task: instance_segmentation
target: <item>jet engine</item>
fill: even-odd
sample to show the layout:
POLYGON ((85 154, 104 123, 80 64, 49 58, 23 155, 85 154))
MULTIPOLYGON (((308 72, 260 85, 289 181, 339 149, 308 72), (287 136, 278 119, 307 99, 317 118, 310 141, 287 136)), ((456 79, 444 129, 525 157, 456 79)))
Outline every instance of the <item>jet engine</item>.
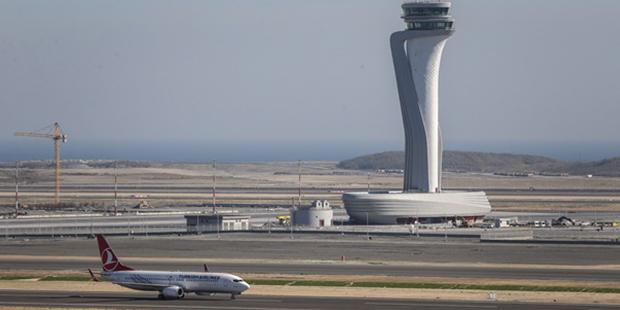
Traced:
POLYGON ((161 295, 164 299, 180 299, 184 297, 185 295, 184 289, 178 286, 171 286, 163 289, 161 295))

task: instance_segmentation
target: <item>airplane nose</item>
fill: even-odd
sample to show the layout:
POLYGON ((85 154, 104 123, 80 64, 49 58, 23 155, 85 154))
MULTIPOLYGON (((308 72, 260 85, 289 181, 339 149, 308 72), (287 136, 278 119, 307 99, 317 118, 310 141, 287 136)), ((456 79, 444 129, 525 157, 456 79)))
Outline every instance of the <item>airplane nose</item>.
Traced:
POLYGON ((244 291, 250 288, 251 287, 247 282, 243 282, 243 289, 244 291))

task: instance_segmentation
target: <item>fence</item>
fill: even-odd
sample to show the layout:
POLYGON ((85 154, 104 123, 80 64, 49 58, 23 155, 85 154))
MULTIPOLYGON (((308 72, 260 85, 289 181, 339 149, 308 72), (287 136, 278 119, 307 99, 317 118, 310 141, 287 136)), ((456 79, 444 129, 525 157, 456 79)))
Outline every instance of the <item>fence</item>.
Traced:
POLYGON ((72 223, 68 225, 38 226, 22 226, 16 225, 12 226, 4 225, 0 230, 5 238, 14 237, 42 237, 81 236, 97 234, 120 235, 138 235, 161 234, 171 234, 186 233, 186 225, 173 223, 169 224, 155 224, 131 222, 127 223, 103 223, 99 222, 85 225, 76 225, 72 223))

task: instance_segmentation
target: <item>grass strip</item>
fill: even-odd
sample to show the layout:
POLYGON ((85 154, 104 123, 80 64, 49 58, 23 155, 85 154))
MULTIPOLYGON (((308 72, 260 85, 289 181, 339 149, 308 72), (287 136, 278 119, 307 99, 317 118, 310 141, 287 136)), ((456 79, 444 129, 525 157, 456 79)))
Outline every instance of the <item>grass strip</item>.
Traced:
POLYGON ((88 276, 78 275, 50 275, 39 279, 39 281, 89 281, 92 279, 88 276))
POLYGON ((377 288, 406 288, 429 289, 475 290, 496 291, 518 291, 563 292, 609 293, 620 294, 620 288, 581 287, 557 286, 510 285, 451 284, 445 283, 428 283, 406 282, 358 282, 336 281, 301 280, 297 281, 287 280, 248 280, 248 283, 255 285, 281 285, 302 286, 346 287, 377 288))
POLYGON ((350 282, 342 281, 320 281, 314 280, 316 281, 310 280, 307 281, 303 280, 298 280, 300 281, 296 281, 290 286, 317 286, 338 287, 342 287, 346 286, 350 284, 350 282))
POLYGON ((270 279, 254 279, 250 280, 246 280, 247 283, 251 285, 277 285, 282 286, 287 285, 292 282, 294 282, 294 280, 290 280, 270 279))
POLYGON ((419 283, 397 282, 354 282, 351 287, 382 288, 408 288, 431 289, 445 289, 468 290, 502 291, 530 291, 553 292, 578 292, 601 293, 620 293, 620 288, 607 288, 585 287, 548 286, 516 285, 500 285, 458 284, 436 283, 419 283))
POLYGON ((3 275, 5 276, 0 276, 0 280, 20 280, 29 279, 33 279, 37 278, 36 276, 20 275, 3 275))

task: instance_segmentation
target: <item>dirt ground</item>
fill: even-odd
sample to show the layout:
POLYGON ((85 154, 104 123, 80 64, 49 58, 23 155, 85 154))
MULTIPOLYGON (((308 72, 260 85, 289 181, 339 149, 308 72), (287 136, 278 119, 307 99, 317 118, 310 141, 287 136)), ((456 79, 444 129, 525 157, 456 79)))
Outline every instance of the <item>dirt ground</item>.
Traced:
MULTIPOLYGON (((221 202, 251 204, 288 203, 292 197, 296 197, 298 184, 298 162, 263 162, 259 163, 219 163, 215 171, 210 164, 155 163, 150 168, 123 168, 116 171, 119 185, 136 187, 131 190, 124 190, 119 195, 121 205, 133 206, 145 198, 154 206, 197 205, 210 201, 213 174, 216 176, 216 192, 221 202), (233 192, 227 192, 225 188, 244 188, 233 192), (140 187, 156 187, 156 190, 141 190, 140 187), (288 189, 275 193, 270 189, 288 189)), ((595 191, 620 189, 620 178, 568 176, 554 177, 541 176, 523 177, 510 177, 471 173, 444 173, 444 188, 473 189, 512 189, 521 191, 513 195, 503 195, 489 194, 489 199, 495 211, 620 211, 620 194, 613 193, 602 195, 595 191), (536 192, 551 189, 568 191, 559 195, 536 196, 536 192), (571 189, 579 192, 571 194, 571 189)), ((402 175, 337 169, 336 162, 313 161, 302 163, 302 183, 304 200, 327 199, 338 205, 341 191, 354 188, 361 190, 382 188, 399 189, 402 185, 402 175)), ((112 204, 115 169, 78 167, 63 169, 62 182, 64 186, 106 186, 110 191, 62 191, 62 201, 99 206, 108 206, 112 204)), ((52 200, 52 192, 39 190, 42 185, 51 189, 53 178, 53 169, 25 169, 21 187, 22 204, 36 204, 52 200)), ((0 205, 14 205, 14 182, 12 169, 0 169, 0 205)))

